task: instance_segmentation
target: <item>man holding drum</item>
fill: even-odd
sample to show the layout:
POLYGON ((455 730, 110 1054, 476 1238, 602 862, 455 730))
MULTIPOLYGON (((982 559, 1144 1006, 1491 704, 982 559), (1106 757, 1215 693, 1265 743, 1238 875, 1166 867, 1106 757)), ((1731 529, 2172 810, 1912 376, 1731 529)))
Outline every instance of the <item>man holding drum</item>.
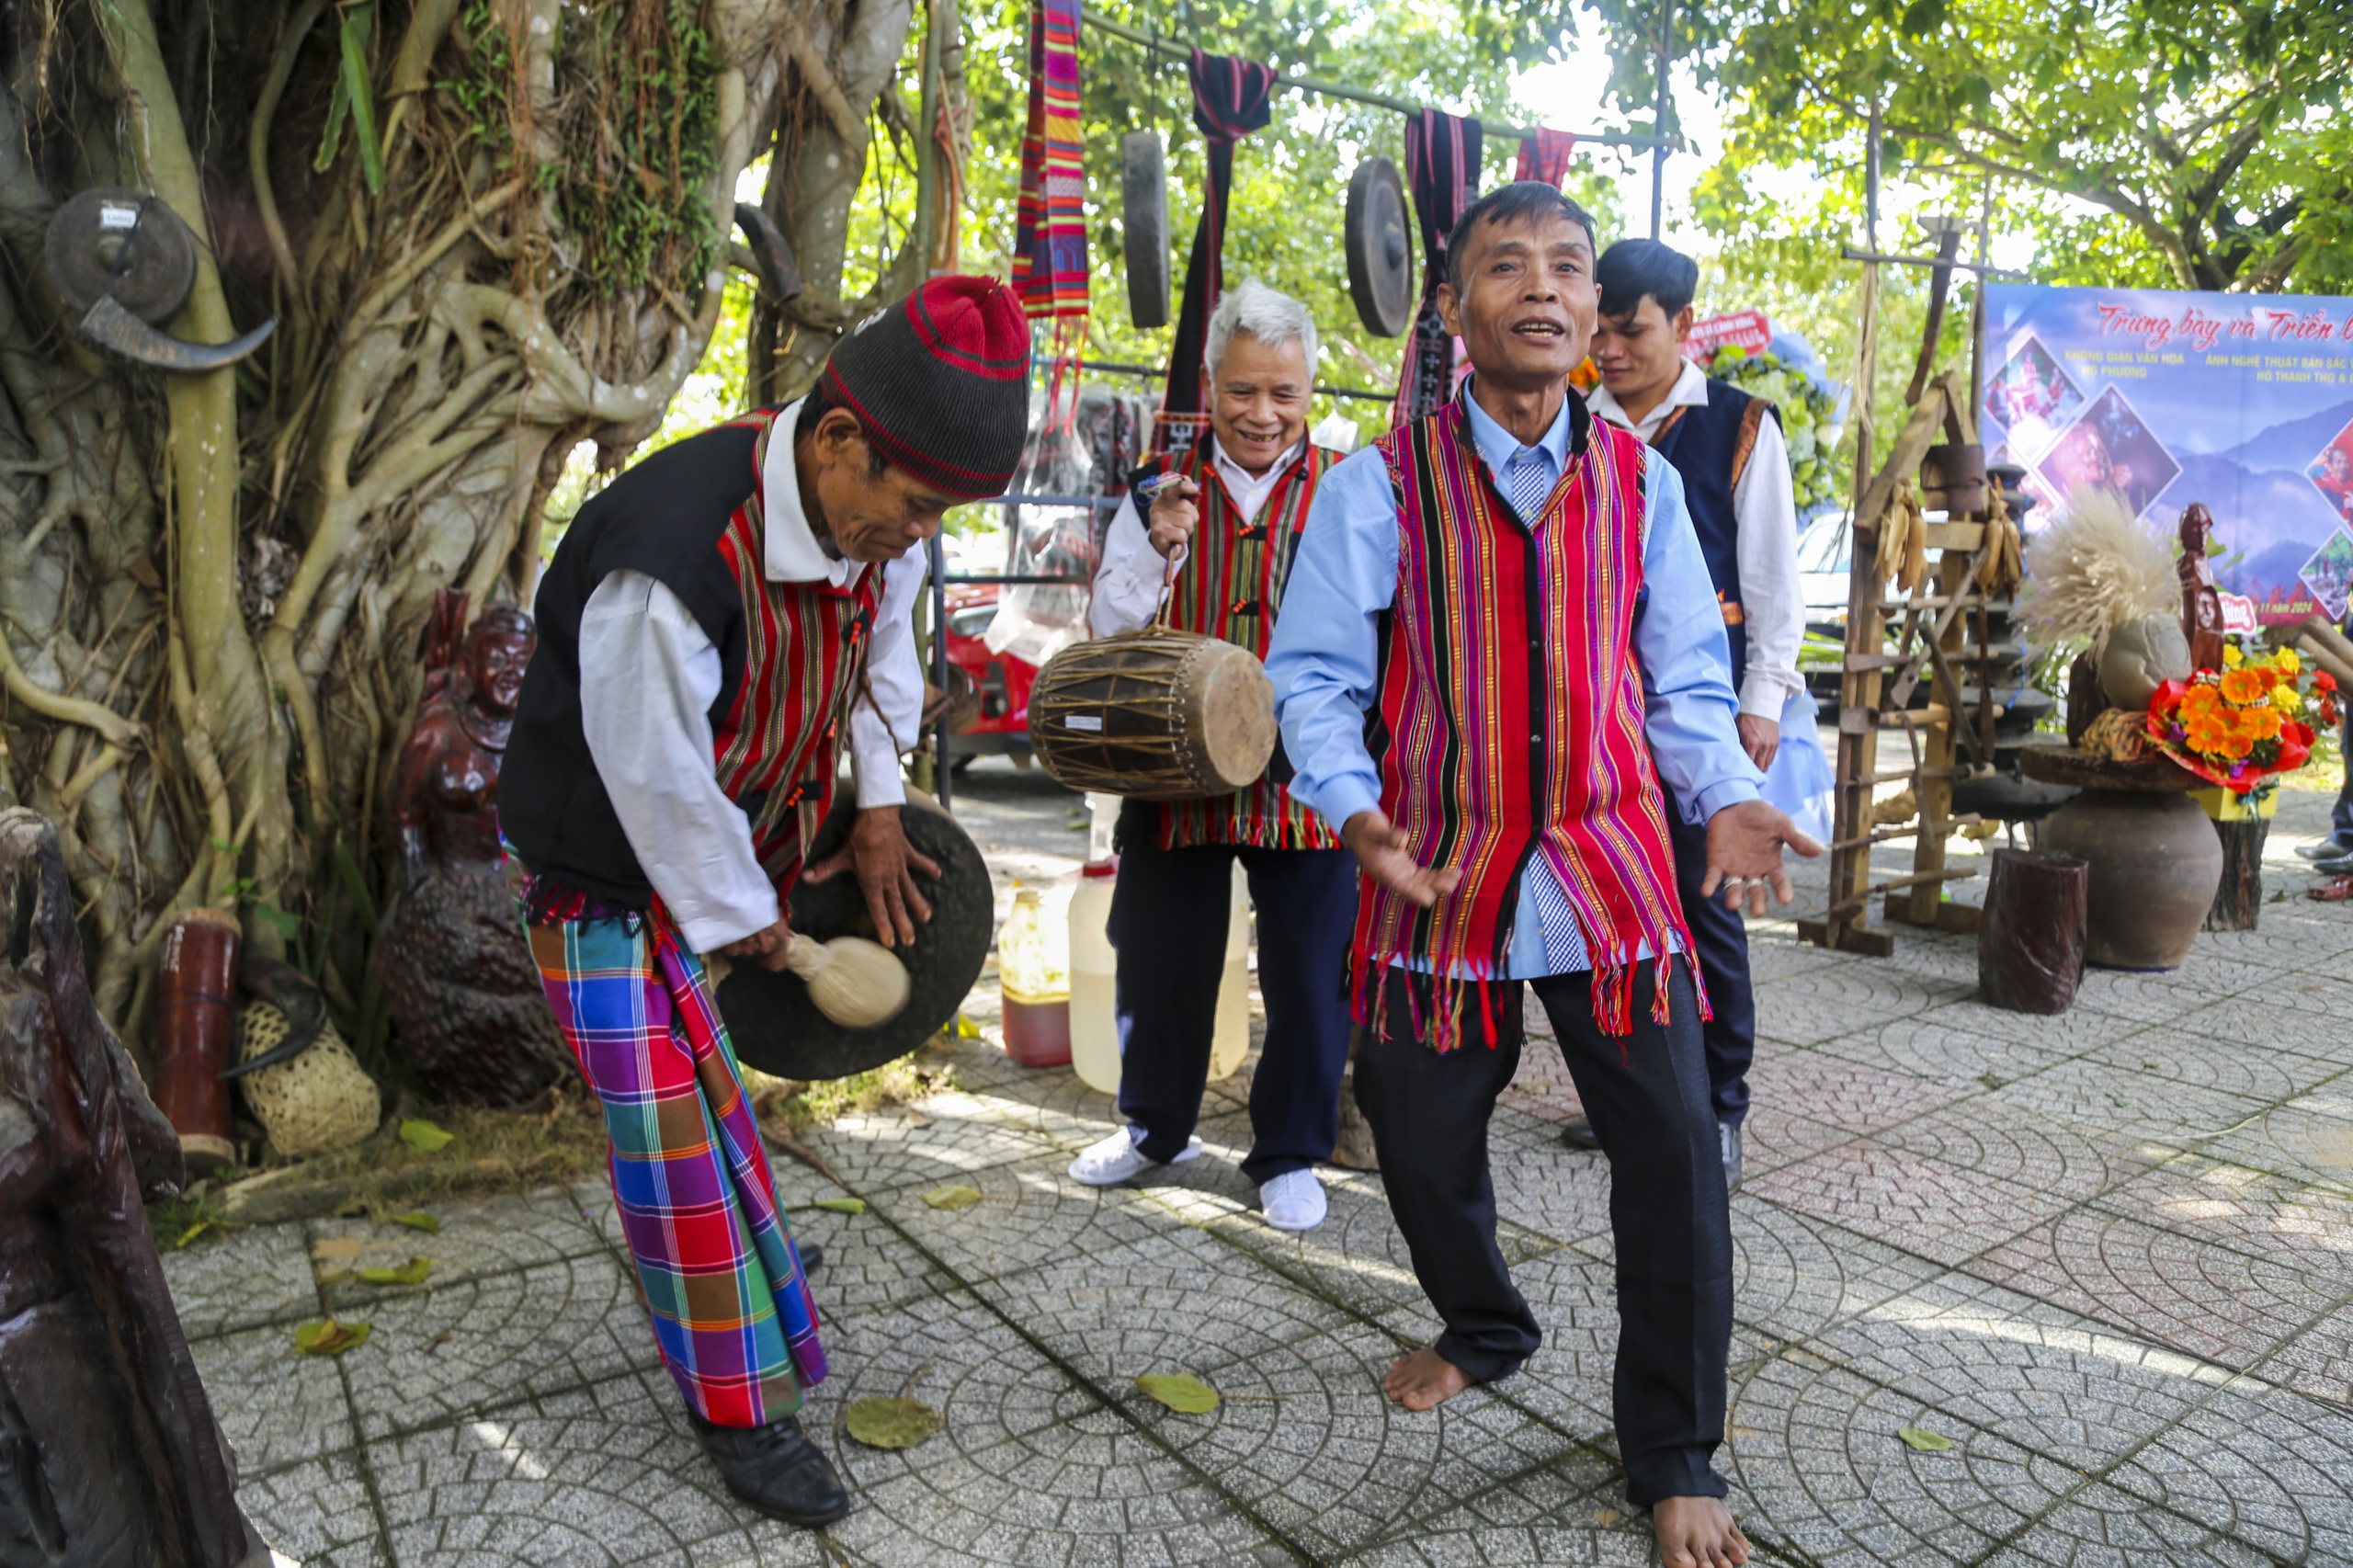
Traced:
MULTIPOLYGON (((1257 914, 1258 965, 1268 1030, 1249 1097, 1255 1143, 1242 1169, 1259 1187, 1267 1223, 1288 1232, 1312 1229, 1326 1216, 1326 1197, 1312 1167, 1333 1152, 1350 1031, 1342 983, 1356 899, 1354 862, 1331 828, 1290 794, 1279 754, 1267 777, 1233 795, 1169 802, 1130 801, 1120 821, 1121 864, 1108 926, 1117 956, 1117 1009, 1123 1051, 1119 1109, 1128 1125, 1085 1151, 1069 1169, 1074 1180, 1102 1187, 1199 1153, 1196 1128, 1208 1074, 1235 859, 1240 858, 1257 914)), ((1211 428, 1188 450, 1162 459, 1137 477, 1137 492, 1151 493, 1148 528, 1131 496, 1113 517, 1094 585, 1089 627, 1099 637, 1149 625, 1167 597, 1171 627, 1229 641, 1264 656, 1318 482, 1340 455, 1313 446, 1305 434, 1318 338, 1302 303, 1252 278, 1222 296, 1206 331, 1205 359, 1211 428)))
POLYGON ((840 1517, 848 1501, 828 1461, 800 1431, 794 1413, 825 1369, 813 1309, 701 955, 717 951, 779 969, 789 942, 785 901, 796 879, 855 870, 884 945, 911 939, 930 909, 912 873, 939 870, 909 846, 900 824, 899 738, 915 735, 924 690, 909 616, 925 573, 919 551, 950 505, 1002 494, 1022 450, 1027 418, 1029 326, 1011 290, 990 279, 943 276, 861 322, 835 348, 817 387, 800 403, 754 413, 653 454, 582 506, 537 593, 538 631, 500 783, 501 825, 526 869, 530 944, 558 1024, 606 1111, 617 1207, 658 1343, 698 1433, 733 1494, 761 1512, 808 1527, 840 1517), (862 807, 844 851, 804 869, 803 848, 828 808, 846 732, 862 807))
POLYGON ((1355 1078, 1393 1213, 1444 1328, 1435 1344, 1395 1363, 1383 1391, 1409 1410, 1427 1410, 1475 1383, 1507 1376, 1541 1345, 1539 1328, 1498 1251, 1486 1126, 1519 1061, 1522 983, 1543 1004, 1611 1168, 1620 1313, 1614 1412, 1630 1500, 1648 1510, 1669 1568, 1718 1568, 1748 1561, 1711 1458, 1722 1440, 1733 1290, 1727 1196, 1699 1026, 1704 1015, 1665 813, 1707 823, 1705 896, 1790 898, 1781 851, 1820 852, 1759 795, 1760 774, 1740 746, 1723 624, 1674 469, 1633 437, 1594 419, 1568 383, 1596 328, 1595 237, 1588 215, 1550 185, 1521 181, 1477 200, 1452 232, 1438 306, 1475 371, 1449 407, 1395 430, 1334 469, 1320 490, 1268 662, 1298 794, 1341 828, 1365 873, 1350 956, 1356 1016, 1368 1030, 1355 1078))

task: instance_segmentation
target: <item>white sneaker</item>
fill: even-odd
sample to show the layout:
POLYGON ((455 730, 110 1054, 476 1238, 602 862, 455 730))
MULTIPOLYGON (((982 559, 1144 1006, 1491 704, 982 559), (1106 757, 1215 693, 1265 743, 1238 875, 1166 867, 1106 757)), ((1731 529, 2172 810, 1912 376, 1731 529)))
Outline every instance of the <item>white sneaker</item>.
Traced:
MULTIPOLYGON (((1079 1184, 1094 1187, 1117 1185, 1161 1164, 1143 1155, 1137 1146, 1140 1140, 1134 1129, 1127 1127, 1086 1148, 1068 1167, 1068 1175, 1079 1184)), ((1188 1147, 1167 1164, 1182 1164, 1200 1156, 1202 1146, 1199 1137, 1191 1138, 1188 1147)))
POLYGON ((1287 1232, 1302 1232, 1315 1228, 1327 1217, 1328 1204, 1325 1191, 1313 1170, 1304 1168, 1280 1175, 1259 1186, 1266 1221, 1273 1228, 1287 1232))

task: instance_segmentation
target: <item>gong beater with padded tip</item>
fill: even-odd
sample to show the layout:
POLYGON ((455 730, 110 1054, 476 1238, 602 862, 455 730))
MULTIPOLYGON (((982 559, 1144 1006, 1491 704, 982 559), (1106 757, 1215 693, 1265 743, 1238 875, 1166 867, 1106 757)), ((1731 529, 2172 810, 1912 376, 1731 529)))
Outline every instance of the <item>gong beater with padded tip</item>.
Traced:
POLYGON ((1167 325, 1170 272, 1165 164, 1162 140, 1155 131, 1129 131, 1122 139, 1122 221, 1124 257, 1132 324, 1140 330, 1167 325))
POLYGON ((1409 215, 1403 186, 1393 163, 1383 156, 1362 161, 1349 182, 1345 218, 1344 244, 1351 297, 1366 329, 1377 336, 1396 337, 1413 322, 1416 301, 1414 292, 1409 215))
POLYGON ((85 315, 100 298, 110 296, 131 314, 152 324, 160 324, 179 312, 192 288, 196 271, 195 242, 185 222, 162 200, 132 188, 97 187, 76 193, 52 218, 44 242, 44 260, 55 285, 76 316, 85 315))
POLYGON ((1271 686, 1256 655, 1235 644, 1189 632, 1155 628, 1079 642, 1054 655, 1033 682, 1028 708, 1028 731, 1033 752, 1049 774, 1067 788, 1146 800, 1173 800, 1228 794, 1254 783, 1265 770, 1278 738, 1271 686))
MULTIPOLYGON (((953 1020, 981 972, 995 930, 994 891, 981 852, 959 824, 926 796, 910 790, 900 820, 910 844, 942 868, 937 881, 916 878, 934 911, 930 921, 917 923, 915 941, 894 949, 909 973, 910 995, 904 1009, 880 1028, 858 1030, 835 1022, 818 1009, 800 977, 736 960, 716 991, 719 1006, 740 1061, 765 1073, 802 1081, 837 1078, 882 1065, 910 1052, 953 1020)), ((854 872, 847 868, 823 882, 798 881, 790 898, 790 928, 821 942, 844 935, 874 936, 864 895, 854 872)), ((813 864, 844 844, 858 807, 844 790, 816 834, 806 858, 813 864)))

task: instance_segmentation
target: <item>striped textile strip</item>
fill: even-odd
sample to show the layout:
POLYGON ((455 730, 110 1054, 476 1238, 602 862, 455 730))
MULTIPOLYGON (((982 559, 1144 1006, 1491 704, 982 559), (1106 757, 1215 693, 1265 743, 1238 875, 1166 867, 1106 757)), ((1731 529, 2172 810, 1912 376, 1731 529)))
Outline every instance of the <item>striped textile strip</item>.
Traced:
MULTIPOLYGON (((1279 479, 1253 524, 1244 524, 1210 459, 1206 435, 1188 450, 1149 464, 1137 476, 1177 471, 1199 485, 1203 523, 1171 590, 1169 625, 1250 648, 1262 661, 1267 653, 1287 576, 1319 482, 1340 455, 1310 443, 1302 458, 1279 479)), ((1342 847, 1340 838, 1321 816, 1292 798, 1287 786, 1263 776, 1250 787, 1231 795, 1159 803, 1159 843, 1163 849, 1212 843, 1279 849, 1342 847)))
MULTIPOLYGON (((831 803, 849 705, 862 675, 883 574, 870 567, 848 590, 820 583, 780 583, 767 579, 763 569, 765 528, 760 490, 756 487, 732 518, 719 543, 743 594, 747 635, 743 675, 729 712, 714 731, 715 776, 727 796, 749 810, 755 847, 763 868, 780 889, 794 881, 806 845, 831 803)), ((749 416, 767 423, 754 453, 755 466, 764 463, 773 428, 773 410, 749 416)))
POLYGON ((816 1314, 723 1024, 712 1002, 702 961, 681 944, 665 911, 648 915, 577 919, 529 927, 529 944, 556 1021, 604 1108, 618 1216, 663 1358, 691 1410, 718 1426, 756 1427, 792 1414, 827 1370, 816 1314))
POLYGON ((1392 410, 1392 427, 1436 414, 1447 404, 1455 391, 1453 337, 1444 328, 1436 302, 1436 290, 1445 279, 1448 244, 1453 226, 1478 195, 1483 132, 1480 122, 1426 109, 1406 119, 1408 183, 1425 250, 1422 295, 1415 324, 1408 333, 1396 403, 1392 410))
MULTIPOLYGON (((1358 1020, 1377 1028, 1386 971, 1398 959, 1426 960, 1435 974, 1433 1017, 1415 1026, 1440 1051, 1459 1042, 1463 987, 1476 985, 1489 1044, 1495 1039, 1487 982, 1503 972, 1524 864, 1540 853, 1571 906, 1593 966, 1595 1021, 1606 1034, 1630 1034, 1635 955, 1691 951, 1675 887, 1662 792, 1643 730, 1643 693, 1631 642, 1641 585, 1643 447, 1631 437, 1598 425, 1562 476, 1534 528, 1522 527, 1479 458, 1459 403, 1378 439, 1400 502, 1400 566, 1375 713, 1373 751, 1382 758, 1382 804, 1419 863, 1460 869, 1457 892, 1426 911, 1366 881, 1351 954, 1358 1020)), ((1653 1017, 1666 1021, 1668 987, 1657 986, 1653 1017)))
POLYGON ((1516 181, 1538 181, 1559 188, 1564 183, 1577 138, 1572 133, 1540 128, 1522 137, 1518 150, 1514 176, 1516 181))
POLYGON ((1032 0, 1029 45, 1029 82, 1027 121, 1021 147, 1021 176, 1011 283, 1029 317, 1084 317, 1088 312, 1088 267, 1083 204, 1085 194, 1077 41, 1080 0, 1032 0))
POLYGON ((1202 133, 1208 153, 1209 174, 1173 340, 1162 407, 1154 426, 1154 452, 1183 449, 1205 424, 1202 371, 1208 324, 1222 292, 1222 246, 1231 187, 1234 142, 1268 123, 1274 74, 1270 67, 1229 57, 1209 55, 1196 48, 1188 66, 1195 97, 1194 121, 1202 133))

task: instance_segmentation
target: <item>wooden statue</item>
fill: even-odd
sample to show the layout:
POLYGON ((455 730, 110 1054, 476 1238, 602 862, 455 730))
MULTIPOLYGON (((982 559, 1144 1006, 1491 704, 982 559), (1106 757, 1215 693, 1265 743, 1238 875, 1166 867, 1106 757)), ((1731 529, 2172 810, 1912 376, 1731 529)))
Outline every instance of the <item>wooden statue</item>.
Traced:
POLYGON ((233 1503, 234 1471, 182 1333, 142 1207, 142 1192, 173 1188, 183 1176, 178 1134, 145 1096, 138 1075, 87 991, 72 898, 55 830, 35 812, 15 808, 0 814, 0 909, 5 909, 6 952, 0 955, 0 1562, 61 1568, 226 1568, 271 1559, 233 1503))
POLYGON ((2190 646, 2192 668, 2221 670, 2223 659, 2222 621, 2219 593, 2209 560, 2208 544, 2214 522, 2206 506, 2193 502, 2183 513, 2179 525, 2181 553, 2177 565, 2183 594, 2182 626, 2190 646))
POLYGON ((383 922, 376 956, 377 970, 407 1056, 426 1089, 445 1100, 511 1108, 534 1101, 572 1073, 570 1054, 554 1026, 506 877, 494 809, 498 771, 535 637, 530 617, 515 606, 491 606, 460 642, 466 597, 445 588, 437 603, 417 720, 397 763, 390 803, 402 884, 383 922))

